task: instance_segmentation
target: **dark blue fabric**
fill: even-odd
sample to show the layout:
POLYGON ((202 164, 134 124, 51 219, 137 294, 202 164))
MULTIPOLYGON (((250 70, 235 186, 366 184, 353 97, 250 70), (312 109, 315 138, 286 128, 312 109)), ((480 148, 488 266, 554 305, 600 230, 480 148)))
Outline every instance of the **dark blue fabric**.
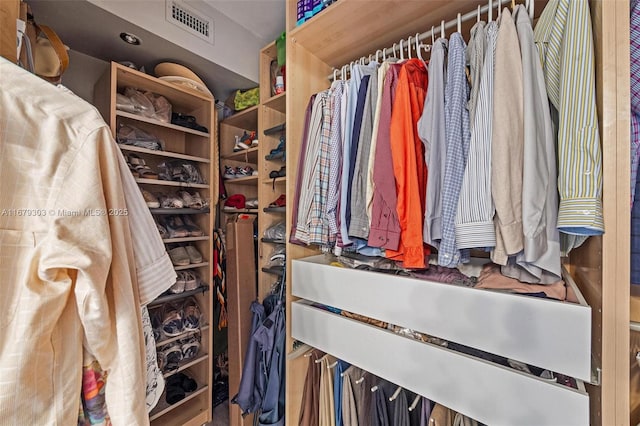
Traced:
MULTIPOLYGON (((258 342, 250 337, 246 352, 241 380, 239 387, 238 394, 232 398, 231 402, 239 405, 244 415, 258 410, 262 403, 263 390, 257 388, 256 374, 259 370, 260 357, 258 355, 258 342)), ((250 308, 253 313, 252 320, 251 337, 262 324, 265 315, 264 308, 258 301, 253 301, 250 308)))
POLYGON ((335 422, 335 426, 342 426, 342 390, 343 380, 341 374, 351 365, 346 362, 341 360, 337 360, 337 364, 334 371, 334 400, 335 422))
POLYGON ((347 229, 349 229, 351 213, 351 196, 352 182, 354 174, 358 148, 358 144, 362 123, 368 85, 370 77, 368 74, 361 78, 361 83, 358 91, 356 108, 354 116, 354 120, 350 152, 349 173, 347 193, 346 214, 347 229))
POLYGON ((640 173, 638 173, 636 177, 635 197, 631 213, 631 257, 630 261, 631 269, 631 283, 633 284, 640 285, 640 173))

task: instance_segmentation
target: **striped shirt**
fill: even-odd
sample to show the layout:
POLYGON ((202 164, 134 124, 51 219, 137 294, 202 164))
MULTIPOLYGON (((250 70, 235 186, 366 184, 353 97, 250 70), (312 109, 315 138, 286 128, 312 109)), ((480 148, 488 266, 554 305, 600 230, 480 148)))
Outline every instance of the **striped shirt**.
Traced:
POLYGON ((466 51, 466 57, 470 72, 470 83, 471 89, 468 105, 472 130, 475 122, 475 116, 477 109, 478 94, 480 89, 480 83, 485 55, 485 51, 487 42, 485 35, 485 21, 479 21, 472 27, 470 41, 466 51))
POLYGON ((325 205, 325 210, 329 228, 329 241, 334 242, 339 229, 337 224, 338 204, 340 193, 341 165, 342 165, 342 140, 341 109, 343 89, 345 84, 344 80, 336 80, 331 87, 331 128, 329 142, 329 182, 326 207, 325 205))
POLYGON ((441 266, 454 267, 467 256, 458 250, 456 242, 455 222, 459 196, 469 148, 470 138, 469 112, 467 108, 467 104, 469 97, 469 87, 465 72, 465 54, 466 44, 460 33, 453 33, 450 38, 448 61, 447 82, 445 93, 446 156, 442 194, 442 239, 440 243, 438 255, 438 262, 441 266))
POLYGON ((331 116, 331 100, 330 91, 326 90, 321 96, 321 122, 319 148, 317 160, 318 166, 316 174, 313 175, 314 192, 311 206, 311 210, 309 232, 310 243, 321 245, 328 245, 329 241, 328 236, 328 221, 325 214, 326 208, 329 179, 330 148, 331 116))
POLYGON ((444 176, 444 167, 446 155, 445 110, 446 64, 445 58, 448 46, 448 39, 438 38, 432 48, 428 69, 429 79, 430 80, 422 115, 418 123, 418 134, 424 145, 425 153, 425 163, 427 164, 428 174, 425 203, 425 213, 423 229, 423 241, 431 246, 438 247, 442 235, 441 216, 442 212, 441 195, 444 176))
POLYGON ((495 246, 495 233, 493 218, 495 211, 491 195, 491 141, 493 118, 493 106, 494 62, 496 41, 498 28, 496 22, 491 22, 485 27, 486 47, 486 53, 479 85, 477 110, 471 132, 470 148, 458 204, 456 220, 456 240, 459 248, 487 248, 495 246))
POLYGON ((589 3, 585 1, 550 0, 540 16, 534 32, 535 40, 541 59, 549 98, 558 115, 557 137, 558 165, 558 186, 560 197, 558 227, 561 232, 580 235, 601 235, 604 231, 602 212, 602 158, 595 92, 594 48, 589 3))

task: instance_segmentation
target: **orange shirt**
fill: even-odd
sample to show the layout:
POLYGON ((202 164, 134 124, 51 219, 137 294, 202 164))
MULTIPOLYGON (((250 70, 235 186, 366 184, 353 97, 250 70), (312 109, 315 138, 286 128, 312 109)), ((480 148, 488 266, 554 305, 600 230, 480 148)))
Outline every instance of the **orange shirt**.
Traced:
POLYGON ((423 224, 424 218, 427 175, 423 144, 418 136, 417 123, 422 113, 428 82, 427 70, 424 62, 418 59, 409 59, 400 70, 393 107, 390 127, 391 139, 391 148, 397 194, 397 210, 401 231, 398 251, 386 250, 386 256, 395 260, 402 260, 405 268, 425 268, 425 256, 430 255, 430 248, 423 243, 423 224))

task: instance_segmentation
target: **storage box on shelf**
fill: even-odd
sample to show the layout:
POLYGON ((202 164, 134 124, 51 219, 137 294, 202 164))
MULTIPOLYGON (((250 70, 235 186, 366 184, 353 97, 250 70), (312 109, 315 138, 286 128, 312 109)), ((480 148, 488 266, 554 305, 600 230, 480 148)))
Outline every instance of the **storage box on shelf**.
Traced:
POLYGON ((261 299, 268 294, 273 284, 281 274, 281 268, 273 267, 273 263, 270 259, 277 243, 284 244, 285 240, 275 240, 267 238, 263 238, 265 231, 277 223, 285 221, 286 207, 286 185, 287 181, 286 170, 286 100, 287 92, 277 94, 271 89, 274 85, 271 74, 272 62, 277 60, 277 52, 276 43, 272 42, 260 51, 260 88, 261 104, 259 118, 259 131, 261 139, 259 162, 260 177, 259 190, 259 225, 258 234, 261 239, 258 252, 259 282, 259 295, 261 299))
POLYGON ((133 126, 153 136, 160 144, 153 146, 133 139, 119 144, 122 154, 131 162, 144 163, 143 172, 135 179, 141 188, 158 197, 159 201, 166 196, 179 197, 179 191, 186 191, 192 196, 199 195, 204 204, 185 205, 186 202, 178 202, 178 206, 150 206, 150 211, 157 223, 164 225, 173 218, 191 221, 199 229, 176 234, 166 227, 167 233, 161 236, 168 251, 174 247, 192 245, 203 257, 196 262, 174 266, 174 270, 191 272, 198 276, 197 288, 189 291, 179 290, 169 291, 149 304, 150 312, 157 311, 166 303, 180 308, 192 296, 196 302, 201 315, 198 331, 186 330, 170 337, 163 334, 157 343, 158 349, 179 345, 198 336, 199 346, 197 352, 182 360, 174 370, 163 371, 166 378, 181 372, 196 380, 197 388, 193 391, 185 393, 185 397, 170 404, 166 400, 166 390, 159 403, 150 414, 152 424, 200 425, 211 420, 212 392, 211 380, 212 372, 212 345, 210 315, 212 305, 211 284, 211 266, 212 253, 211 238, 218 192, 216 117, 213 98, 190 89, 174 85, 113 62, 110 68, 97 83, 94 90, 95 103, 118 141, 118 130, 123 126, 133 126), (163 96, 171 105, 173 112, 194 117, 196 123, 207 130, 195 129, 119 110, 116 106, 117 93, 122 93, 126 87, 163 96), (164 169, 168 162, 181 162, 186 168, 175 167, 175 163, 164 169), (176 176, 179 171, 186 172, 191 169, 190 175, 176 176), (168 174, 164 176, 159 175, 160 170, 167 170, 168 174))
MULTIPOLYGON (((572 327, 579 326, 581 336, 590 335, 590 345, 584 339, 580 345, 569 339, 579 359, 580 371, 572 373, 585 380, 586 359, 594 359, 594 368, 603 367, 601 386, 587 386, 588 393, 562 390, 561 397, 555 385, 534 383, 537 398, 546 398, 561 407, 566 396, 577 404, 571 421, 595 424, 628 423, 628 317, 624 307, 628 306, 629 235, 628 204, 628 110, 628 92, 618 88, 628 86, 628 75, 616 70, 616 65, 628 66, 628 2, 618 2, 612 7, 601 1, 590 1, 595 44, 599 118, 602 135, 604 176, 603 201, 606 232, 602 237, 593 237, 563 261, 586 300, 578 305, 528 300, 527 304, 550 307, 574 319, 553 324, 542 335, 571 334, 572 327), (586 319, 591 324, 585 329, 586 319)), ((305 108, 311 95, 327 88, 332 69, 391 46, 400 39, 429 29, 486 3, 486 0, 415 2, 388 0, 369 2, 364 9, 360 0, 340 0, 309 21, 296 27, 296 0, 287 0, 287 96, 286 100, 287 148, 287 196, 290 201, 295 191, 296 163, 299 156, 305 108)), ((287 418, 290 423, 298 418, 307 360, 294 350, 294 339, 298 338, 356 363, 379 363, 369 367, 389 375, 388 379, 445 402, 450 395, 445 381, 436 389, 419 388, 410 373, 418 373, 422 368, 407 369, 404 363, 378 359, 375 347, 363 345, 363 350, 353 343, 355 336, 368 336, 367 344, 387 338, 383 330, 365 331, 363 326, 308 306, 296 296, 313 300, 321 289, 291 293, 291 289, 316 279, 315 265, 301 279, 288 272, 287 402, 287 418), (297 303, 292 315, 291 302, 297 303)), ((396 355, 420 359, 423 365, 431 361, 442 362, 443 372, 457 362, 417 343, 398 342, 396 355)), ((517 409, 524 401, 505 402, 494 395, 485 405, 467 409, 479 413, 487 407, 501 407, 493 418, 499 421, 504 406, 517 409)), ((288 268, 293 259, 307 258, 319 252, 311 248, 287 244, 288 268)), ((513 371, 500 371, 511 381, 509 393, 517 394, 528 387, 520 373, 513 371)), ((342 287, 353 284, 352 271, 337 271, 332 281, 325 276, 322 284, 339 283, 342 287)), ((517 329, 501 340, 489 337, 491 346, 503 342, 516 343, 519 333, 517 329)), ((386 282, 393 282, 393 295, 397 294, 400 277, 385 277, 386 282)), ((511 315, 518 316, 526 312, 514 310, 505 317, 503 325, 511 323, 511 315)), ((456 398, 463 403, 475 403, 475 394, 456 398)), ((535 2, 536 14, 540 13, 547 1, 535 2)), ((456 303, 450 296, 442 295, 438 302, 456 303)), ((433 376, 420 378, 425 386, 433 383, 433 376)), ((510 423, 531 422, 535 414, 510 423)), ((500 383, 485 378, 480 382, 494 385, 500 383)), ((492 370, 479 365, 478 374, 492 370)), ((290 211, 287 207, 287 227, 291 224, 290 211)), ((447 326, 443 329, 451 334, 455 331, 447 326)), ((398 312, 407 311, 405 306, 398 308, 398 312)), ((534 352, 527 351, 527 356, 534 357, 534 352)), ((480 414, 479 420, 490 418, 480 414)), ((485 292, 475 291, 485 298, 485 292)), ((540 379, 525 379, 533 383, 540 379)))

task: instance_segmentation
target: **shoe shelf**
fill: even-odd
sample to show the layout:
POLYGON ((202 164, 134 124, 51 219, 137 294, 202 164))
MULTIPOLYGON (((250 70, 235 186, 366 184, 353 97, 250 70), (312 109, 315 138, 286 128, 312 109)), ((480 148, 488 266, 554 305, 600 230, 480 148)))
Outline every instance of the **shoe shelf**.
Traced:
POLYGON ((209 262, 201 262, 203 263, 192 264, 180 266, 174 266, 175 271, 191 269, 207 266, 209 265, 209 262))
POLYGON ((181 361, 176 369, 163 374, 165 378, 169 377, 187 369, 188 368, 198 364, 208 359, 209 355, 206 353, 201 354, 194 358, 183 362, 181 361))
POLYGON ((258 209, 244 209, 226 208, 226 206, 223 210, 224 213, 229 214, 236 214, 240 213, 253 214, 258 214, 258 209))
POLYGON ((286 241, 283 239, 275 239, 263 237, 262 239, 261 237, 261 242, 275 244, 286 244, 286 241))
POLYGON ((273 267, 263 267, 262 270, 263 272, 275 275, 282 276, 284 273, 284 267, 282 266, 275 266, 273 267))
POLYGON ((225 155, 221 158, 224 160, 230 160, 239 161, 243 162, 257 164, 258 153, 259 147, 254 147, 240 151, 237 151, 230 154, 225 155))
POLYGON ((177 300, 200 293, 204 293, 208 291, 210 287, 206 284, 205 284, 195 289, 173 294, 174 293, 166 294, 162 295, 152 301, 148 306, 150 307, 159 305, 168 302, 177 300))
POLYGON ((286 213, 286 207, 266 207, 262 210, 266 213, 279 213, 283 214, 286 213))
POLYGON ((257 116, 258 104, 238 112, 227 118, 222 121, 221 124, 227 125, 239 128, 257 130, 257 116))
POLYGON ((190 128, 169 123, 153 119, 127 112, 116 110, 116 116, 142 122, 169 129, 204 137, 209 138, 211 134, 196 130, 190 128))
POLYGON ((270 108, 282 113, 285 113, 286 109, 286 92, 279 94, 274 96, 265 101, 263 105, 270 108))
POLYGON ((153 150, 146 148, 139 147, 132 145, 122 144, 118 144, 121 150, 158 156, 165 157, 181 159, 197 162, 206 163, 210 163, 210 159, 202 157, 193 156, 169 151, 157 150, 153 150))
POLYGON ((191 331, 187 331, 176 336, 160 341, 156 342, 156 347, 164 346, 165 345, 170 343, 200 332, 200 333, 204 333, 209 329, 209 325, 207 324, 202 326, 201 326, 199 330, 191 331))
POLYGON ((282 176, 284 177, 279 177, 274 179, 272 178, 263 180, 262 184, 271 184, 275 182, 275 183, 286 182, 286 176, 282 176))
POLYGON ((258 176, 247 176, 245 177, 229 179, 225 179, 224 182, 226 184, 236 184, 249 185, 253 185, 257 184, 258 176))
POLYGON ((171 238, 163 239, 163 242, 167 244, 172 243, 190 242, 195 241, 205 241, 210 239, 210 237, 208 236, 200 236, 198 237, 191 237, 171 238))
MULTIPOLYGON (((198 382, 199 388, 185 396, 185 398, 176 403, 171 405, 166 402, 166 389, 163 393, 156 407, 151 411, 150 416, 150 420, 152 421, 157 419, 173 410, 177 407, 186 403, 200 395, 208 390, 208 386, 201 386, 200 382, 198 382)), ((182 424, 181 422, 174 424, 182 424)))
POLYGON ((201 209, 183 208, 149 208, 151 214, 158 215, 165 215, 188 214, 206 214, 210 212, 209 207, 201 209))
POLYGON ((142 184, 154 185, 167 186, 179 187, 188 188, 197 188, 208 189, 211 187, 207 184, 201 184, 182 182, 169 181, 158 179, 135 178, 135 182, 142 184))

